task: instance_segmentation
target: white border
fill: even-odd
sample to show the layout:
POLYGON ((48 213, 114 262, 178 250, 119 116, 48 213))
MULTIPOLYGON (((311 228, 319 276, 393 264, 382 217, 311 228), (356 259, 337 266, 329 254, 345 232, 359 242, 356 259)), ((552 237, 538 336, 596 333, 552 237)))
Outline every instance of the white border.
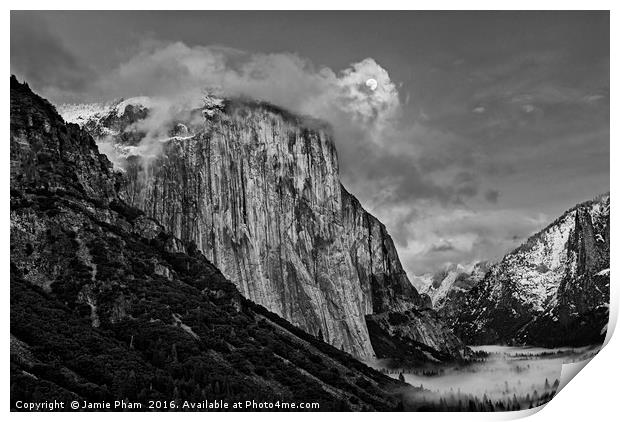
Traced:
POLYGON ((42 0, 29 0, 15 3, 10 9, 17 10, 192 10, 346 10, 612 10, 615 2, 610 0, 591 0, 586 2, 575 0, 531 0, 511 1, 507 0, 500 2, 488 0, 471 0, 466 2, 455 0, 447 0, 431 2, 396 0, 384 0, 379 3, 375 1, 365 0, 323 0, 305 1, 263 0, 259 1, 243 0, 229 0, 225 2, 207 2, 196 0, 186 0, 172 4, 164 1, 157 1, 135 0, 130 3, 120 0, 111 0, 103 2, 90 2, 86 3, 75 0, 57 0, 52 3, 42 0))
MULTIPOLYGON (((217 10, 242 9, 256 9, 281 10, 286 9, 303 10, 376 9, 379 5, 382 9, 401 10, 406 9, 429 10, 555 10, 611 10, 611 46, 617 46, 619 21, 613 6, 618 2, 593 0, 588 2, 571 0, 557 1, 525 0, 496 2, 472 0, 468 1, 420 2, 383 0, 379 2, 364 0, 351 0, 339 1, 317 0, 310 2, 271 0, 256 2, 237 0, 221 2, 188 1, 171 3, 160 1, 135 0, 131 2, 115 0, 103 2, 55 1, 52 6, 49 1, 14 2, 11 6, 16 10, 37 9, 82 9, 86 10, 109 9, 165 9, 171 6, 178 10, 210 9, 217 10)), ((532 420, 546 419, 568 421, 611 420, 610 416, 618 414, 616 384, 620 374, 618 362, 616 356, 620 356, 620 343, 613 336, 607 346, 587 365, 587 369, 583 371, 545 407, 531 416, 532 420)), ((198 420, 212 419, 229 421, 244 418, 259 421, 287 421, 293 418, 300 421, 314 421, 317 417, 331 420, 344 417, 364 421, 375 421, 377 417, 386 417, 396 421, 417 419, 445 421, 454 419, 470 421, 513 419, 525 416, 533 412, 524 411, 504 413, 393 413, 381 416, 367 413, 359 413, 342 415, 335 413, 326 414, 298 413, 293 415, 284 413, 220 414, 211 413, 151 414, 145 417, 154 420, 166 420, 170 417, 198 420)), ((0 186, 0 196, 4 202, 2 213, 4 223, 0 228, 2 236, 2 271, 5 287, 1 290, 4 307, 4 322, 1 327, 6 346, 2 349, 5 375, 2 390, 6 413, 9 408, 10 393, 9 388, 9 297, 8 293, 9 269, 9 172, 8 168, 9 146, 8 138, 9 126, 9 84, 5 80, 3 110, 3 132, 7 137, 1 146, 4 158, 3 182, 0 186)), ((43 414, 11 413, 9 417, 15 420, 47 419, 80 420, 86 418, 96 420, 107 420, 112 414, 49 413, 43 414)), ((10 75, 10 15, 8 10, 3 16, 4 40, 2 46, 8 72, 6 76, 10 75)), ((611 85, 611 140, 617 133, 617 89, 611 85)), ((618 312, 619 290, 612 282, 611 316, 610 329, 615 326, 618 312)), ((613 198, 617 197, 616 185, 619 175, 618 169, 611 166, 611 189, 613 198)), ((611 75, 618 74, 617 54, 611 54, 611 75)), ((122 421, 137 417, 130 414, 117 414, 112 417, 122 421)), ((615 274, 618 254, 612 249, 612 274, 615 274)), ((611 157, 618 159, 618 149, 611 142, 611 157)), ((617 221, 618 210, 612 205, 612 220, 617 221)), ((619 238, 616 226, 612 225, 612 238, 619 238)))

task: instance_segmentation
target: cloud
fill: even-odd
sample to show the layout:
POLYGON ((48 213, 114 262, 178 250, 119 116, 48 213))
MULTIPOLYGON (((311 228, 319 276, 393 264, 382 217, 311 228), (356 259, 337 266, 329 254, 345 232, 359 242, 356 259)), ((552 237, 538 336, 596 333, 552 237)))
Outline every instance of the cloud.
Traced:
POLYGON ((490 189, 485 192, 485 199, 490 203, 496 204, 498 201, 500 194, 499 190, 490 189))
MULTIPOLYGON (((430 202, 415 203, 415 218, 411 218, 399 227, 399 236, 407 240, 406 244, 397 242, 398 252, 404 267, 410 275, 436 271, 439 267, 452 264, 460 264, 482 260, 499 260, 505 254, 515 248, 532 234, 545 227, 550 221, 550 216, 537 213, 532 214, 523 210, 498 209, 478 210, 451 207, 445 208, 430 202)), ((396 215, 403 215, 404 210, 393 210, 389 222, 396 215)))
POLYGON ((455 248, 450 241, 444 239, 440 239, 438 243, 436 243, 431 246, 429 251, 432 253, 452 251, 456 249, 455 248))
POLYGON ((124 97, 141 95, 199 101, 202 87, 218 87, 226 96, 246 96, 270 102, 296 112, 328 119, 336 112, 345 114, 351 119, 364 124, 379 124, 397 113, 400 107, 398 92, 387 71, 371 58, 364 59, 339 72, 326 67, 317 67, 306 59, 292 53, 255 54, 218 46, 188 46, 180 42, 165 44, 152 42, 149 47, 122 63, 112 72, 102 76, 93 88, 96 96, 124 97), (366 85, 366 81, 371 78, 378 82, 376 90, 370 90, 366 85))
POLYGON ((199 104, 203 87, 215 87, 227 96, 245 96, 273 103, 295 112, 325 120, 333 126, 345 184, 371 208, 380 203, 395 203, 423 198, 435 198, 443 203, 458 202, 477 194, 477 179, 469 177, 466 181, 458 170, 459 163, 465 164, 468 154, 462 150, 459 158, 455 160, 454 147, 443 148, 453 141, 453 135, 429 128, 425 123, 429 117, 421 113, 417 119, 404 119, 401 95, 386 69, 372 58, 365 58, 341 70, 320 66, 294 53, 254 53, 218 46, 189 46, 181 42, 167 43, 150 41, 135 55, 120 63, 111 71, 91 80, 90 85, 76 94, 75 101, 111 99, 120 97, 151 96, 156 104, 164 103, 164 109, 152 114, 153 118, 143 124, 150 124, 148 142, 156 147, 152 141, 166 131, 155 126, 159 122, 162 126, 171 119, 166 115, 174 104, 199 104), (365 84, 370 78, 377 81, 377 89, 371 89, 365 84))
POLYGON ((526 104, 522 106, 523 111, 527 113, 531 113, 536 110, 535 106, 534 106, 530 104, 526 104))
MULTIPOLYGON (((294 53, 253 53, 220 46, 189 46, 181 42, 164 42, 152 40, 143 43, 133 56, 98 74, 81 66, 63 45, 45 30, 37 38, 51 39, 60 59, 51 62, 45 73, 53 76, 38 75, 33 86, 42 88, 42 93, 58 93, 53 99, 74 102, 111 100, 121 97, 150 96, 159 109, 144 123, 147 136, 142 146, 158 147, 157 138, 167 131, 166 125, 171 119, 169 112, 177 105, 199 105, 204 87, 215 87, 227 96, 244 96, 266 101, 296 112, 322 119, 331 124, 337 144, 344 183, 371 208, 383 203, 392 204, 431 197, 444 203, 457 203, 477 194, 477 180, 460 180, 458 166, 465 165, 470 153, 452 146, 454 135, 430 128, 426 123, 429 119, 423 112, 413 119, 403 116, 403 104, 398 88, 403 83, 395 83, 386 69, 372 58, 364 58, 340 70, 318 65, 294 53), (372 90, 365 84, 370 78, 377 81, 377 88, 372 90), (73 70, 79 77, 79 81, 71 74, 73 70)), ((24 68, 37 68, 34 64, 23 59, 24 68)), ((36 57, 31 51, 23 54, 36 57)))
MULTIPOLYGON (((387 71, 372 58, 365 58, 339 71, 323 66, 318 66, 294 53, 252 53, 220 46, 189 46, 180 42, 169 43, 149 41, 134 55, 110 70, 89 79, 87 87, 82 85, 77 90, 65 89, 62 99, 73 94, 72 102, 112 100, 120 97, 147 96, 153 99, 153 111, 149 119, 140 123, 147 136, 142 146, 151 154, 150 146, 157 147, 158 139, 167 132, 167 125, 173 118, 172 111, 178 108, 197 106, 201 103, 202 92, 205 87, 216 89, 226 96, 242 96, 270 102, 294 112, 326 120, 333 128, 343 162, 359 163, 363 150, 371 156, 383 157, 379 161, 387 162, 401 153, 385 146, 399 134, 397 127, 402 110, 399 92, 387 71), (376 89, 371 89, 365 84, 371 78, 377 82, 376 89)), ((389 175, 382 175, 380 184, 396 175, 393 168, 389 175)), ((353 164, 350 174, 359 173, 353 164)), ((43 79, 36 84, 48 87, 43 79)), ((401 163, 411 168, 410 161, 401 163)), ((420 183, 422 189, 426 189, 425 183, 420 183)), ((61 68, 59 79, 64 76, 61 68)), ((416 173, 414 168, 409 173, 416 173)))
POLYGON ((602 100, 606 98, 606 96, 601 94, 590 94, 592 95, 587 95, 583 98, 585 102, 590 104, 595 103, 602 100))
POLYGON ((94 71, 73 54, 51 30, 45 21, 35 15, 12 11, 11 16, 11 72, 24 79, 33 86, 42 87, 42 94, 46 96, 61 97, 66 94, 85 90, 95 76, 94 71))

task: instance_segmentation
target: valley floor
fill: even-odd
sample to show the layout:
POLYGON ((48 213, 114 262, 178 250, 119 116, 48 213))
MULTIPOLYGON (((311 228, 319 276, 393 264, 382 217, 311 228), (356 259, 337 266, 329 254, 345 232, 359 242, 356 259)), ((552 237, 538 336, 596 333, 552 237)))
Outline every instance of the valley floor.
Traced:
POLYGON ((395 378, 402 377, 408 383, 416 388, 417 393, 411 395, 408 404, 419 410, 478 410, 488 411, 526 409, 541 405, 551 400, 557 391, 560 384, 563 364, 591 359, 600 349, 600 345, 572 348, 567 347, 551 349, 536 347, 518 347, 494 345, 472 346, 475 356, 468 364, 426 364, 416 367, 403 367, 392 361, 385 359, 378 359, 365 362, 370 366, 395 378))

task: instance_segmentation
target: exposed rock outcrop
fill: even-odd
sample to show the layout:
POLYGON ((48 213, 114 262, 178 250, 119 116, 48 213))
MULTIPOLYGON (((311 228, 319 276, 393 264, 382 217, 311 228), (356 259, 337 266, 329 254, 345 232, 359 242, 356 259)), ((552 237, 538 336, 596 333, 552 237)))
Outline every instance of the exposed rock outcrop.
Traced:
MULTIPOLYGON (((328 127, 312 119, 299 117, 267 104, 244 101, 222 101, 214 108, 211 101, 203 110, 195 110, 182 119, 171 122, 167 138, 157 140, 162 152, 150 160, 132 149, 141 136, 134 123, 144 118, 142 108, 132 104, 121 111, 117 106, 88 118, 81 123, 96 136, 105 133, 109 141, 111 135, 116 149, 126 155, 126 182, 123 198, 161 223, 176 236, 197 246, 239 289, 244 296, 264 306, 310 333, 321 334, 326 341, 359 357, 371 357, 374 353, 366 322, 366 315, 405 311, 430 307, 429 297, 418 294, 409 282, 385 226, 364 210, 358 201, 340 185, 337 153, 328 127), (184 136, 176 136, 181 124, 184 136)), ((425 337, 426 347, 443 350, 433 337, 425 337)), ((75 115, 71 107, 61 108, 65 115, 75 115)), ((428 322, 436 330, 445 330, 440 323, 428 322)), ((425 317, 415 319, 416 324, 427 325, 425 317)))
POLYGON ((608 319, 609 300, 610 200, 609 193, 594 200, 577 205, 514 251, 508 254, 497 264, 492 266, 485 278, 467 293, 458 296, 447 302, 441 310, 457 334, 470 344, 512 343, 548 346, 582 345, 602 342, 605 336, 608 319))
POLYGON ((420 290, 431 298, 434 309, 440 309, 454 297, 461 295, 468 291, 479 283, 484 277, 490 266, 488 262, 484 261, 480 261, 469 265, 451 264, 442 270, 430 275, 424 275, 417 278, 419 282, 426 282, 420 290))
POLYGON ((435 311, 427 308, 421 309, 413 308, 407 311, 399 312, 385 312, 380 314, 370 315, 366 317, 374 350, 378 358, 396 358, 408 361, 441 361, 466 359, 469 353, 469 349, 463 347, 462 342, 450 331, 445 329, 444 323, 435 311))

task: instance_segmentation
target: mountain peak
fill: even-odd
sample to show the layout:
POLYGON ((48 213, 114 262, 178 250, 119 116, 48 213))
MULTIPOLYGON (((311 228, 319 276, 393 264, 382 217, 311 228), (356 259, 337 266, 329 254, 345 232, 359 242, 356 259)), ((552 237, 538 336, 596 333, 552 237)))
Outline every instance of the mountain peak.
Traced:
POLYGON ((448 317, 454 330, 470 343, 512 342, 546 346, 579 345, 600 342, 604 336, 603 327, 607 325, 608 315, 606 305, 609 301, 609 275, 610 219, 609 194, 604 194, 573 207, 491 267, 482 281, 468 292, 448 302, 441 311, 448 317))

